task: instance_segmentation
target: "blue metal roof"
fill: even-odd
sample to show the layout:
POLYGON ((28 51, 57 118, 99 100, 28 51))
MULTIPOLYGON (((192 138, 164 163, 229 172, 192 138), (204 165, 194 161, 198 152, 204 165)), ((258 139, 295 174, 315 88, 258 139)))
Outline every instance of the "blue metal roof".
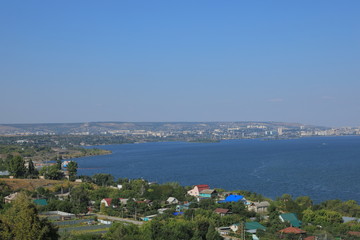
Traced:
POLYGON ((173 215, 176 216, 184 214, 184 212, 174 212, 173 215))
POLYGON ((220 203, 233 202, 237 202, 244 199, 244 196, 240 195, 229 195, 229 196, 225 198, 227 199, 217 202, 220 203))

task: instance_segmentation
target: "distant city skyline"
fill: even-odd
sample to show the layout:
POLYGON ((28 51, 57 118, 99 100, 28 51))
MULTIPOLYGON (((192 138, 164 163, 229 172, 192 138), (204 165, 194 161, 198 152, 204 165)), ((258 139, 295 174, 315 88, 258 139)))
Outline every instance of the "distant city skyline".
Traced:
POLYGON ((31 1, 20 2, 12 1, 3 2, 0 11, 0 124, 23 123, 63 123, 86 122, 208 122, 259 121, 289 122, 332 127, 349 126, 360 126, 360 14, 360 2, 355 0, 343 1, 250 1, 178 1, 81 1, 67 2, 31 1))

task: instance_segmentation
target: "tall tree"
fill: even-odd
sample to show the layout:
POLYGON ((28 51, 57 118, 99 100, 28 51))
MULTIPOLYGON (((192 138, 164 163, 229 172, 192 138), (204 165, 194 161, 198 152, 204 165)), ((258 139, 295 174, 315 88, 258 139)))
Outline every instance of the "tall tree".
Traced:
POLYGON ((94 183, 100 186, 108 186, 114 184, 114 177, 110 174, 99 173, 92 176, 92 181, 93 179, 94 183))
POLYGON ((37 175, 37 170, 35 168, 33 161, 30 159, 28 163, 28 166, 26 174, 29 178, 30 175, 30 177, 36 175, 37 175))
POLYGON ((56 165, 59 171, 60 170, 62 169, 62 162, 60 158, 57 158, 56 163, 56 165))
POLYGON ((77 162, 73 161, 70 161, 67 166, 67 170, 69 173, 69 179, 73 181, 75 180, 77 172, 78 165, 77 162))
POLYGON ((51 166, 45 166, 40 170, 40 174, 44 176, 48 179, 57 180, 64 178, 62 177, 64 176, 62 171, 58 170, 57 166, 55 165, 51 166))
POLYGON ((133 224, 126 224, 118 222, 113 224, 112 225, 106 235, 106 239, 113 240, 121 239, 128 240, 136 240, 145 239, 142 235, 139 227, 133 224))
POLYGON ((25 161, 24 160, 21 156, 14 156, 16 157, 12 157, 9 162, 8 170, 10 174, 11 175, 15 177, 23 177, 26 173, 25 161))
POLYGON ((206 240, 221 240, 223 239, 216 230, 214 226, 214 225, 211 224, 208 229, 208 231, 206 235, 206 240))
POLYGON ((11 208, 4 212, 4 214, 0 215, 0 239, 5 240, 36 240, 40 239, 49 240, 55 240, 59 238, 57 232, 57 228, 52 225, 45 219, 39 219, 38 214, 36 207, 24 193, 20 193, 16 199, 12 204, 11 208))
POLYGON ((81 213, 87 213, 88 211, 88 204, 90 200, 88 196, 88 193, 84 186, 80 186, 72 189, 70 195, 70 201, 73 207, 72 210, 72 212, 76 214, 81 213))

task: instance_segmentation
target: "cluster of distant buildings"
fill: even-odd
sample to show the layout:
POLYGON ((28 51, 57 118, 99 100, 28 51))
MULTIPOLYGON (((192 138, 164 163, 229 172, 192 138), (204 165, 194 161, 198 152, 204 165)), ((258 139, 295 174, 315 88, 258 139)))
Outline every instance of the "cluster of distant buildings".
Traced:
MULTIPOLYGON (((142 129, 134 130, 113 130, 98 132, 94 133, 90 131, 78 131, 67 133, 71 135, 85 136, 94 135, 121 136, 147 139, 148 138, 180 138, 203 139, 223 140, 228 139, 257 138, 275 138, 279 137, 284 138, 305 137, 314 136, 331 136, 354 135, 360 135, 360 128, 334 128, 328 129, 320 128, 316 128, 301 126, 297 128, 282 126, 276 128, 263 125, 249 125, 242 127, 231 127, 223 128, 225 127, 197 130, 146 130, 142 129)), ((19 136, 42 135, 56 135, 56 132, 10 132, 8 133, 3 133, 2 136, 19 136)), ((25 139, 20 139, 15 142, 20 144, 29 142, 25 139)))
POLYGON ((360 127, 352 127, 332 128, 320 127, 297 124, 269 122, 205 122, 201 123, 108 123, 104 124, 100 123, 74 124, 71 127, 51 125, 37 126, 36 124, 25 127, 12 125, 8 127, 4 126, 0 131, 0 135, 7 136, 50 135, 76 135, 83 136, 96 135, 119 136, 139 138, 186 138, 211 139, 219 140, 226 139, 273 137, 291 137, 316 136, 360 135, 360 127))

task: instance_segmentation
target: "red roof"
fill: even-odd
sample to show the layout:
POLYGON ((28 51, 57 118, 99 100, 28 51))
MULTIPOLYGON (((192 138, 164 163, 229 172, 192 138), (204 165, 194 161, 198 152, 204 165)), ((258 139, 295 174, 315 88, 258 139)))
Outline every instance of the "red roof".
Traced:
POLYGON ((209 185, 204 184, 202 185, 196 185, 197 189, 198 187, 199 192, 200 192, 206 189, 210 189, 209 185))
POLYGON ((112 201, 112 198, 104 198, 104 199, 106 202, 108 206, 110 206, 112 201))
POLYGON ((360 232, 356 231, 349 231, 348 234, 354 236, 360 236, 360 232))
POLYGON ((229 212, 229 209, 217 208, 213 211, 216 213, 223 214, 225 214, 229 212))
POLYGON ((304 238, 304 240, 316 240, 316 237, 314 236, 311 236, 304 238))
POLYGON ((283 233, 288 233, 299 234, 306 233, 306 231, 300 229, 295 227, 290 227, 283 229, 278 232, 283 233))

